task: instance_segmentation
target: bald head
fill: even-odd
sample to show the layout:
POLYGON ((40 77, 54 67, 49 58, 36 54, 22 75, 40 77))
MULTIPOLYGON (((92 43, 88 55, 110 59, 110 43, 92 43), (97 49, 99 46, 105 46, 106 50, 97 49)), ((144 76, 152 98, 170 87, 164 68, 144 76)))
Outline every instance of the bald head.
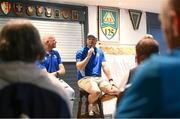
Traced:
POLYGON ((43 38, 43 42, 45 46, 46 51, 50 51, 54 48, 56 47, 56 43, 57 43, 54 35, 50 34, 46 34, 43 38))
POLYGON ((44 43, 50 40, 51 39, 55 38, 56 37, 52 34, 47 34, 43 36, 43 41, 44 43))

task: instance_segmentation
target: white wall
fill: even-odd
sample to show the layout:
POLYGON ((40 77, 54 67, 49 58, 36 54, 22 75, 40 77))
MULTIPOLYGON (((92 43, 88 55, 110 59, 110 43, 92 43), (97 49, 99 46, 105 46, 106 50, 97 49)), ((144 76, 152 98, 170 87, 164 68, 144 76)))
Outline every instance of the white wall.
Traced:
POLYGON ((132 24, 131 19, 130 21, 130 17, 128 11, 129 10, 124 9, 120 9, 120 44, 136 44, 143 35, 146 34, 147 29, 146 20, 146 16, 145 12, 142 13, 141 20, 139 25, 139 29, 138 30, 134 30, 132 24))
POLYGON ((97 33, 98 33, 97 29, 98 31, 97 21, 98 19, 97 14, 98 10, 97 12, 97 6, 88 6, 88 24, 89 30, 88 28, 89 32, 89 33, 93 33, 94 35, 98 36, 97 33))
MULTIPOLYGON (((120 45, 135 45, 144 34, 146 34, 147 29, 146 20, 146 15, 144 11, 142 14, 140 23, 139 28, 138 30, 134 30, 132 25, 128 11, 129 10, 124 9, 120 9, 120 45)), ((88 14, 89 30, 91 32, 95 32, 97 35, 98 26, 98 22, 97 15, 98 11, 97 6, 88 6, 88 14)))

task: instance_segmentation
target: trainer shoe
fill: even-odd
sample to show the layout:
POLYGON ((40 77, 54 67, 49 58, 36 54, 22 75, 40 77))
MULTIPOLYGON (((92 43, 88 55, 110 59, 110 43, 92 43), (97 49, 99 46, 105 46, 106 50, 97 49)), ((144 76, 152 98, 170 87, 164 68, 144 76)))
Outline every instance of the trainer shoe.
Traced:
POLYGON ((97 103, 93 104, 93 112, 96 114, 100 114, 100 112, 99 107, 97 103))
POLYGON ((89 104, 88 107, 89 115, 92 116, 94 115, 93 108, 93 104, 89 104))

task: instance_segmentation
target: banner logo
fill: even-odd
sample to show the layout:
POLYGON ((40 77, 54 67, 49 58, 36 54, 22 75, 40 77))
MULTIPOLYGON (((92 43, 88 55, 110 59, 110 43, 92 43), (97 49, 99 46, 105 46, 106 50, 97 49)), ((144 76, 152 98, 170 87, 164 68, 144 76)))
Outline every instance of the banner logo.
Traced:
POLYGON ((141 18, 142 12, 138 10, 134 10, 130 9, 129 12, 130 17, 134 30, 138 30, 141 18))
POLYGON ((106 37, 108 40, 112 39, 116 33, 118 28, 118 18, 117 14, 119 14, 115 11, 111 10, 101 9, 103 10, 99 13, 101 14, 100 19, 101 23, 100 21, 100 26, 103 33, 106 37))

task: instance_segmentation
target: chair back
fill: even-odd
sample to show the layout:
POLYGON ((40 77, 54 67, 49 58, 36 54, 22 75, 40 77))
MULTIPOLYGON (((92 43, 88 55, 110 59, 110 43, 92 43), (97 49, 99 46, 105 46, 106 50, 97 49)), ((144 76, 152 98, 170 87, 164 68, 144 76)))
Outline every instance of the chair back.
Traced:
POLYGON ((20 118, 24 117, 28 118, 70 118, 71 116, 68 106, 65 100, 59 95, 54 92, 41 87, 39 87, 35 85, 27 83, 15 83, 7 86, 0 90, 0 118, 6 118, 4 117, 13 118, 20 118))

